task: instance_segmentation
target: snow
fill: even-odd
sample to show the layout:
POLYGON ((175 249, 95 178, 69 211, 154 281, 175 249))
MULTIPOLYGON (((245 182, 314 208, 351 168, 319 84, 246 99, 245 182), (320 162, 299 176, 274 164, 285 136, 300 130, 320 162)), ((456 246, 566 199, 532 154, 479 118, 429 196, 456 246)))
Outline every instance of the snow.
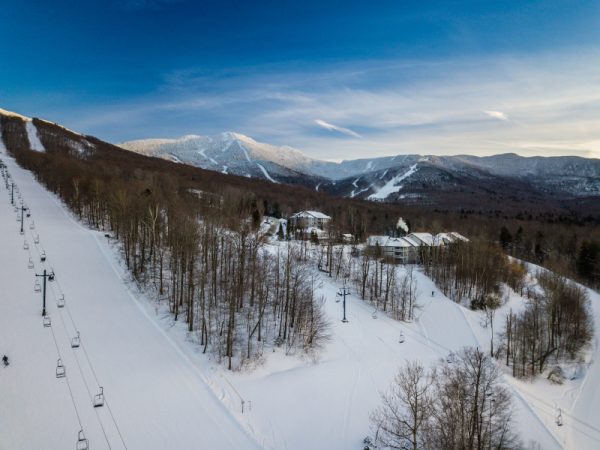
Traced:
POLYGON ((273 179, 264 167, 264 166, 258 163, 255 164, 261 169, 261 170, 266 178, 270 181, 274 183, 278 183, 279 182, 274 179, 273 179))
POLYGON ((26 127, 27 135, 30 145, 31 150, 42 152, 46 151, 43 145, 39 139, 36 126, 34 125, 32 121, 26 121, 25 123, 26 127))
POLYGON ((209 159, 213 165, 218 165, 218 163, 214 158, 210 157, 205 154, 205 149, 202 149, 197 152, 202 155, 205 159, 209 159))
POLYGON ((199 448, 243 449, 261 447, 217 397, 207 382, 205 375, 155 322, 125 283, 126 276, 115 261, 112 250, 101 233, 85 229, 73 220, 56 199, 35 182, 31 174, 17 167, 10 158, 2 156, 32 213, 31 219, 26 219, 26 238, 30 244, 30 251, 23 251, 23 239, 19 234, 12 207, 4 194, 0 200, 1 277, 3 294, 0 298, 0 352, 10 355, 11 365, 0 369, 0 449, 74 449, 79 426, 69 391, 70 387, 86 435, 93 449, 109 448, 107 440, 114 449, 136 449, 199 448), (35 263, 37 273, 52 267, 56 272, 56 281, 49 282, 48 311, 53 327, 42 327, 40 294, 33 291, 33 271, 26 267, 30 252, 35 263), (98 383, 104 387, 107 405, 101 408, 92 408, 90 396, 98 390, 98 383), (67 378, 56 379, 54 373, 58 356, 53 335, 66 368, 67 378), (82 348, 72 350, 69 343, 76 329, 81 332, 82 348), (67 306, 60 310, 56 307, 56 296, 64 292, 67 306), (46 263, 40 263, 38 252, 43 248, 48 256, 46 263), (41 245, 34 245, 33 233, 39 233, 41 245), (29 230, 29 222, 35 218, 36 230, 29 230))
POLYGON ((414 174, 417 170, 417 164, 415 164, 410 167, 408 171, 402 174, 396 176, 390 180, 382 187, 368 197, 369 200, 384 200, 393 193, 399 192, 402 187, 399 183, 414 174))
POLYGON ((0 108, 0 115, 2 115, 10 117, 16 117, 21 119, 24 121, 31 121, 31 118, 27 117, 17 113, 0 108))
MULTIPOLYGON (((162 303, 151 302, 131 284, 113 246, 100 232, 88 230, 73 220, 53 194, 48 194, 34 179, 31 174, 17 167, 12 159, 2 156, 33 213, 25 228, 30 250, 25 252, 13 210, 5 195, 0 197, 0 279, 3 289, 0 299, 0 354, 8 353, 12 365, 0 369, 0 449, 72 449, 79 427, 69 392, 68 379, 91 449, 108 448, 103 429, 113 449, 125 448, 118 432, 129 449, 199 448, 221 449, 356 449, 369 432, 369 412, 380 404, 379 393, 386 389, 400 365, 412 359, 429 365, 466 345, 489 349, 490 330, 482 326, 482 313, 468 310, 447 299, 422 272, 416 270, 419 308, 413 323, 401 323, 380 312, 374 320, 372 305, 359 299, 353 288, 347 300, 348 323, 341 323, 342 304, 335 301, 341 284, 315 270, 313 274, 330 324, 331 339, 318 356, 285 355, 285 348, 277 348, 252 370, 231 374, 202 355, 182 322, 173 322, 162 303), (30 253, 35 262, 35 271, 55 269, 57 280, 49 284, 48 308, 53 327, 43 328, 40 315, 40 294, 33 292, 33 271, 26 268, 30 253), (54 378, 57 354, 52 332, 67 370, 67 380, 54 378), (108 406, 93 409, 89 399, 103 385, 108 406), (68 344, 76 329, 81 333, 83 348, 72 350, 68 344), (66 308, 56 309, 56 296, 65 293, 66 308), (45 250, 49 260, 41 265, 37 251, 45 250), (239 401, 246 400, 246 411, 241 415, 239 401), (39 233, 40 245, 33 245, 33 235, 39 233), (27 225, 35 218, 35 231, 27 225), (401 331, 406 342, 397 341, 401 331)), ((596 382, 600 374, 600 351, 596 341, 580 377, 559 387, 540 379, 533 384, 504 377, 514 394, 515 422, 525 443, 535 439, 543 449, 598 449, 600 390, 596 382), (554 423, 554 404, 564 408, 565 425, 559 429, 554 423)), ((519 310, 524 299, 513 293, 496 318, 496 333, 508 309, 519 310)), ((591 293, 595 321, 600 325, 600 295, 591 293)), ((273 241, 269 246, 271 252, 290 243, 273 241)))

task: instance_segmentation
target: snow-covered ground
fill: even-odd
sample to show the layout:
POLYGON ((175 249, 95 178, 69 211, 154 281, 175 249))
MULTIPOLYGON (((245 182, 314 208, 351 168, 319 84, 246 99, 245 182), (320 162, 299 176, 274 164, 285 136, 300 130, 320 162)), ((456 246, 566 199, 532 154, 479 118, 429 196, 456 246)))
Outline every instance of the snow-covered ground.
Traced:
MULTIPOLYGON (((4 184, 0 185, 0 354, 8 353, 12 365, 0 369, 0 449, 74 449, 80 421, 92 448, 164 449, 169 448, 251 449, 360 449, 362 440, 369 432, 369 412, 379 404, 379 393, 387 388, 399 366, 406 361, 418 359, 427 365, 466 345, 488 348, 490 330, 481 326, 482 315, 463 308, 449 300, 422 273, 417 273, 420 307, 412 324, 400 323, 380 313, 373 319, 373 308, 352 293, 347 300, 348 323, 342 323, 342 302, 335 302, 339 284, 315 270, 331 324, 331 339, 317 359, 285 355, 284 347, 266 355, 261 366, 241 373, 228 372, 204 356, 182 323, 175 323, 161 305, 144 297, 129 280, 114 246, 100 233, 80 226, 57 200, 9 158, 1 154, 33 214, 25 223, 26 237, 19 236, 17 217, 6 195, 4 184), (52 327, 42 327, 41 294, 34 292, 34 273, 44 269, 56 271, 56 281, 49 283, 48 309, 52 327), (102 385, 108 401, 105 407, 93 409, 90 399, 102 385), (67 369, 67 379, 54 377, 58 353, 67 369), (81 333, 82 347, 72 350, 69 343, 77 330, 81 333), (67 307, 58 310, 55 299, 64 293, 67 307), (38 256, 43 249, 49 258, 43 265, 38 256), (28 240, 29 250, 23 250, 23 238, 28 240), (36 269, 27 269, 30 256, 36 269), (33 242, 39 232, 39 246, 33 242), (28 228, 35 219, 35 229, 28 228)), ((580 377, 559 387, 540 379, 536 383, 518 382, 506 377, 514 391, 515 421, 525 442, 536 440, 543 449, 598 449, 600 392, 597 386, 599 364, 580 367, 580 377), (564 427, 555 426, 555 407, 563 407, 564 427)), ((596 323, 600 324, 600 298, 591 294, 596 323)), ((505 308, 518 308, 522 300, 514 294, 505 308)), ((598 348, 595 342, 589 358, 597 362, 598 348)), ((496 318, 497 330, 501 328, 501 310, 496 318)))
POLYGON ((19 236, 19 225, 4 186, 0 186, 0 285, 0 354, 8 354, 10 366, 0 368, 0 449, 74 449, 78 432, 82 427, 92 449, 136 449, 198 448, 225 449, 261 448, 254 439, 215 395, 199 370, 148 315, 129 290, 102 234, 88 230, 76 223, 52 195, 48 194, 29 173, 17 167, 12 160, 2 156, 33 215, 25 221, 26 236, 19 236), (41 294, 34 291, 34 273, 55 270, 56 280, 48 283, 48 314, 52 327, 42 326, 41 294), (100 408, 93 408, 91 398, 99 389, 103 385, 107 404, 100 408), (66 367, 66 378, 56 379, 55 370, 59 356, 66 367), (78 330, 81 335, 81 347, 72 349, 69 343, 78 330), (59 294, 65 294, 66 306, 58 310, 56 301, 59 294), (47 253, 46 263, 39 262, 42 249, 47 253), (35 264, 34 270, 27 267, 30 256, 35 264), (29 251, 23 249, 24 239, 29 242, 29 251), (39 246, 33 242, 39 232, 39 246), (35 229, 29 229, 35 219, 35 229))

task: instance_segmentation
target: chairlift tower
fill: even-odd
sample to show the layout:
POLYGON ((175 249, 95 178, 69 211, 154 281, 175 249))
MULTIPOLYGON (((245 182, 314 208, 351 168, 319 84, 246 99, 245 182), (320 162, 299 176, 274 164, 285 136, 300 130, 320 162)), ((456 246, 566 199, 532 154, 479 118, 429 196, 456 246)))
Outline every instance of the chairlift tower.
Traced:
POLYGON ((24 211, 28 209, 27 207, 23 206, 20 207, 21 212, 20 227, 20 234, 23 235, 24 233, 24 211))
POLYGON ((47 274, 46 268, 45 270, 44 268, 43 274, 36 274, 36 277, 43 277, 43 291, 42 295, 43 299, 43 303, 42 316, 46 316, 46 279, 52 274, 47 274))
POLYGON ((346 317, 346 296, 350 295, 350 293, 349 289, 346 285, 346 282, 344 282, 344 285, 336 295, 342 297, 343 299, 343 317, 342 321, 343 323, 347 323, 348 321, 346 317))

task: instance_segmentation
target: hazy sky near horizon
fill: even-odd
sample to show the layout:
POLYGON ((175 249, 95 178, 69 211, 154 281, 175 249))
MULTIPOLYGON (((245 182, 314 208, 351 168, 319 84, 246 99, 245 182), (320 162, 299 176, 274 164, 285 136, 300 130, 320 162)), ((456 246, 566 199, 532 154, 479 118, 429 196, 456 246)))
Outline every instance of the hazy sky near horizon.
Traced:
POLYGON ((347 1, 109 0, 21 0, 0 6, 0 107, 27 115, 41 117, 114 143, 134 139, 237 131, 264 142, 293 146, 314 157, 335 160, 406 153, 435 154, 488 154, 515 152, 524 155, 576 155, 600 158, 600 1, 471 1, 347 1))

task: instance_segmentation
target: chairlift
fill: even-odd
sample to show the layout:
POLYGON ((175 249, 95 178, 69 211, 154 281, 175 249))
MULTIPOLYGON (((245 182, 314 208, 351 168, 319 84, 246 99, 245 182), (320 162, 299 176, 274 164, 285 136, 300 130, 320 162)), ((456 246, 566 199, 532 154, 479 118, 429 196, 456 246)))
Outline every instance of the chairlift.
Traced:
POLYGON ((94 396, 93 403, 94 408, 101 407, 104 405, 104 400, 103 387, 100 387, 100 392, 94 396))
POLYGON ((89 442, 87 438, 86 439, 83 430, 80 430, 78 434, 78 438, 76 446, 76 450, 89 450, 89 442))
POLYGON ((66 369, 64 365, 62 364, 62 360, 59 358, 57 361, 56 374, 56 378, 62 378, 66 376, 66 369))
POLYGON ((49 316, 45 315, 43 318, 43 326, 46 327, 50 327, 51 325, 51 320, 49 316))
POLYGON ((79 348, 80 346, 80 334, 78 330, 76 333, 76 336, 71 339, 71 347, 74 348, 79 348))
POLYGON ((48 276, 48 280, 50 281, 54 281, 55 277, 55 274, 52 268, 51 267, 51 271, 48 276))
POLYGON ((35 229, 35 225, 34 221, 32 221, 29 226, 30 230, 31 230, 35 229))
POLYGON ((27 207, 26 212, 27 210, 26 215, 27 218, 31 217, 31 213, 29 209, 27 207))
POLYGON ((400 333, 399 339, 399 343, 403 343, 405 342, 405 338, 402 330, 400 333))
POLYGON ((47 261, 46 260, 46 255, 44 250, 43 249, 40 255, 40 258, 41 262, 47 261))
POLYGON ((29 250, 29 245, 27 241, 28 240, 25 240, 23 245, 23 249, 25 250, 29 250))
POLYGON ((41 292, 41 286, 40 282, 36 279, 34 286, 34 291, 37 292, 41 292))
POLYGON ((62 294, 58 297, 57 302, 57 307, 59 308, 63 308, 65 305, 65 301, 64 294, 62 294))
POLYGON ((559 427, 563 425, 562 414, 562 412, 560 408, 558 410, 558 415, 556 421, 557 426, 559 426, 559 427))
POLYGON ((34 242, 35 244, 39 244, 40 240, 39 238, 39 234, 36 234, 35 238, 34 236, 34 242))
POLYGON ((30 256, 28 263, 28 267, 29 269, 33 269, 34 268, 34 264, 32 259, 30 256))

